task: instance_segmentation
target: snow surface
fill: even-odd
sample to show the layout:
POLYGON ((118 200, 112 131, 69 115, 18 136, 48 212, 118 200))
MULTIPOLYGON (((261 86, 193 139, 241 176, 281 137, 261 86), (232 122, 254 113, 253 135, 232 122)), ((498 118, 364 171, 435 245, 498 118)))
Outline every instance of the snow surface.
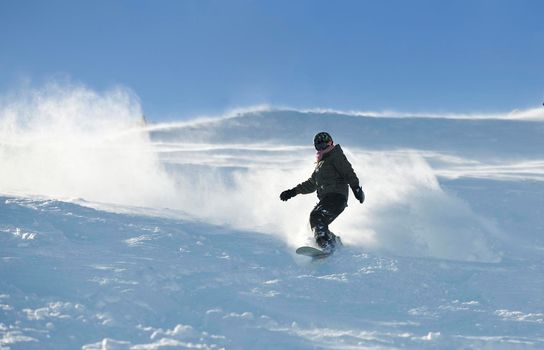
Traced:
POLYGON ((259 108, 234 112, 219 118, 204 118, 186 122, 144 125, 137 97, 121 89, 100 94, 82 87, 52 86, 0 99, 0 349, 269 349, 544 349, 544 123, 540 117, 529 120, 499 118, 380 116, 330 111, 259 108), (308 178, 313 168, 312 136, 327 129, 344 149, 359 176, 368 198, 362 206, 350 197, 349 206, 331 227, 347 245, 330 258, 314 262, 293 253, 296 247, 309 242, 308 214, 316 200, 314 195, 298 196, 286 203, 279 201, 279 193, 308 178))

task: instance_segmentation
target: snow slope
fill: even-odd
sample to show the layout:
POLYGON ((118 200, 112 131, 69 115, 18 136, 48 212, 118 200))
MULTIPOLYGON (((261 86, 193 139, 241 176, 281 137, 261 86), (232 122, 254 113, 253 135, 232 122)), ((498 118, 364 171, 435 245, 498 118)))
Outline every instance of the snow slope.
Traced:
POLYGON ((528 120, 448 118, 379 117, 329 111, 304 111, 264 108, 235 112, 221 118, 209 118, 177 123, 143 125, 138 98, 121 89, 100 94, 84 88, 54 86, 1 100, 0 109, 0 349, 105 349, 252 348, 411 349, 538 349, 544 347, 544 123, 540 119, 528 120), (349 207, 331 227, 347 245, 332 257, 316 263, 294 254, 294 248, 310 239, 306 216, 315 202, 314 196, 299 196, 285 203, 278 200, 279 192, 308 178, 313 168, 312 134, 322 130, 329 130, 352 162, 368 195, 364 206, 350 198, 349 207))
POLYGON ((519 259, 490 264, 403 257, 368 253, 356 247, 347 247, 328 260, 313 263, 294 255, 284 243, 272 237, 215 226, 200 222, 104 212, 60 201, 2 197, 1 201, 2 279, 0 342, 5 349, 79 349, 240 348, 447 348, 541 348, 544 344, 543 333, 542 261, 519 259))

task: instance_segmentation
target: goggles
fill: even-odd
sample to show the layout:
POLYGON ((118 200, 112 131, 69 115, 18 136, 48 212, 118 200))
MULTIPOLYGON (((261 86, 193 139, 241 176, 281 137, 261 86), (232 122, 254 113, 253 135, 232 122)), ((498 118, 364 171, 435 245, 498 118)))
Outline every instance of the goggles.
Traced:
POLYGON ((329 147, 329 143, 327 142, 316 142, 318 143, 314 143, 314 146, 317 151, 321 151, 327 149, 325 148, 329 147))

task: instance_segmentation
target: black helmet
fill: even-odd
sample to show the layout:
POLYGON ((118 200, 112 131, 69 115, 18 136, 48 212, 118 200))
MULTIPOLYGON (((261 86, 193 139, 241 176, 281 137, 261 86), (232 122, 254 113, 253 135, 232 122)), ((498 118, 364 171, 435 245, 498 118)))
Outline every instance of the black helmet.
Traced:
POLYGON ((328 147, 329 143, 331 143, 332 145, 333 140, 329 133, 325 132, 320 132, 315 135, 314 140, 314 145, 317 151, 322 150, 328 147))

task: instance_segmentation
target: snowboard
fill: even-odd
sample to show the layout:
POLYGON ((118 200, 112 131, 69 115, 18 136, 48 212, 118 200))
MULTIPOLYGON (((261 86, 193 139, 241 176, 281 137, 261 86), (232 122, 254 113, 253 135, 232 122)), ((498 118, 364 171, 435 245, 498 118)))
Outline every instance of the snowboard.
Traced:
POLYGON ((329 256, 333 253, 333 251, 329 252, 326 252, 316 248, 308 246, 301 246, 303 247, 299 247, 296 251, 297 254, 311 257, 315 259, 320 259, 325 258, 329 256))

